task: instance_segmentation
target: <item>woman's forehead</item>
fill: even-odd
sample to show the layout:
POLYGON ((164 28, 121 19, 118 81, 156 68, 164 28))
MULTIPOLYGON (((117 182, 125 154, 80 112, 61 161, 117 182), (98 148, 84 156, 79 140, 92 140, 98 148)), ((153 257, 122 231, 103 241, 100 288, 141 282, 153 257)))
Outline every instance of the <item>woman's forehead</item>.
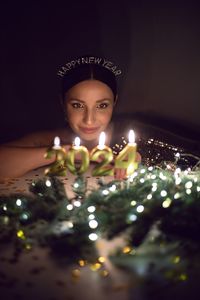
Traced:
POLYGON ((105 97, 113 98, 113 94, 112 91, 109 86, 102 82, 97 80, 85 80, 73 86, 66 94, 67 98, 69 97, 76 96, 76 95, 81 98, 81 96, 90 96, 95 95, 98 97, 99 94, 100 98, 99 100, 105 97))

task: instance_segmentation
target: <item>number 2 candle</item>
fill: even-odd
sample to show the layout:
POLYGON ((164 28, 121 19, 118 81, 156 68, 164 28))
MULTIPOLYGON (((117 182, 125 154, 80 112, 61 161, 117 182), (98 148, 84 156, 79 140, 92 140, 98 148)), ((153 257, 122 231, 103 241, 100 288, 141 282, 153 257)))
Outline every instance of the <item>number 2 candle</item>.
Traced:
POLYGON ((99 145, 93 149, 92 150, 90 154, 90 157, 91 161, 97 162, 98 164, 99 165, 95 166, 92 172, 92 175, 95 176, 111 176, 115 173, 114 172, 110 165, 113 159, 113 154, 111 148, 110 148, 107 146, 105 146, 105 139, 106 137, 104 132, 103 131, 100 135, 99 140, 99 145))
POLYGON ((60 139, 59 137, 55 137, 54 140, 54 145, 52 148, 48 149, 44 156, 47 159, 51 158, 54 154, 55 156, 55 160, 45 171, 45 175, 65 176, 66 176, 66 168, 65 164, 66 154, 66 150, 62 147, 60 145, 60 139))
POLYGON ((80 175, 86 172, 89 166, 89 153, 86 147, 82 146, 80 146, 80 138, 78 137, 76 137, 74 143, 74 144, 69 150, 67 153, 66 161, 67 167, 71 173, 76 175, 80 175), (79 163, 77 163, 76 164, 75 159, 79 160, 79 163))

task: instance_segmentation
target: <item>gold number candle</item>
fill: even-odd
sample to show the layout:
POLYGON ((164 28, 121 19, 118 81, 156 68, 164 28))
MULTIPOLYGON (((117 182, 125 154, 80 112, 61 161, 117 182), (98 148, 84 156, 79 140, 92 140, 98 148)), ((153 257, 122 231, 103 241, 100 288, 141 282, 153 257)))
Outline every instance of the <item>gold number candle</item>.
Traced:
POLYGON ((91 161, 98 162, 98 164, 92 171, 92 175, 95 176, 113 176, 114 172, 114 171, 111 165, 109 164, 112 162, 113 158, 113 154, 111 149, 107 146, 105 146, 105 134, 103 131, 100 135, 99 140, 99 145, 93 149, 92 150, 90 154, 90 157, 91 161))
POLYGON ((44 156, 47 159, 51 158, 54 154, 55 156, 55 160, 45 171, 45 175, 65 176, 66 176, 66 167, 65 163, 66 157, 66 150, 62 147, 60 145, 60 139, 59 137, 55 137, 54 140, 54 145, 52 148, 48 149, 44 156))
POLYGON ((71 173, 76 175, 80 175, 86 172, 89 167, 89 153, 86 147, 82 146, 80 146, 80 138, 78 137, 76 137, 74 143, 74 144, 69 150, 67 153, 66 161, 67 167, 71 173), (78 161, 80 162, 75 162, 76 159, 80 160, 78 161))
POLYGON ((126 169, 126 175, 129 176, 133 174, 135 169, 137 169, 138 165, 138 162, 136 161, 137 151, 137 145, 135 142, 135 135, 133 130, 130 130, 129 133, 129 142, 125 147, 118 155, 115 160, 115 168, 126 169))

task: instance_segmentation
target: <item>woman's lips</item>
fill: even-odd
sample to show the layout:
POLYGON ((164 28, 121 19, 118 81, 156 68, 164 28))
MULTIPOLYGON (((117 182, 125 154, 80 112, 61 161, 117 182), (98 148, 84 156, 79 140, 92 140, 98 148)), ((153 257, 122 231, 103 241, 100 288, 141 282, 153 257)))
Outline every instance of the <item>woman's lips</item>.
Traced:
POLYGON ((99 130, 99 127, 90 127, 92 128, 84 127, 79 127, 80 131, 81 131, 87 134, 91 134, 94 133, 99 130))

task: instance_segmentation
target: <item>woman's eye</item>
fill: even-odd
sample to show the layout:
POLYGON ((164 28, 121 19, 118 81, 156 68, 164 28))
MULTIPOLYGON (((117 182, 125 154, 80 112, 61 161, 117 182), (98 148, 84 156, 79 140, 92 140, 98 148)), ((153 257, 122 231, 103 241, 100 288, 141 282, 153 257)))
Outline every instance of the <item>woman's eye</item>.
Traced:
POLYGON ((73 103, 71 104, 73 108, 78 109, 80 109, 84 107, 83 104, 79 103, 73 103))
POLYGON ((107 103, 100 103, 97 107, 97 108, 102 109, 104 109, 108 107, 110 105, 107 103))

